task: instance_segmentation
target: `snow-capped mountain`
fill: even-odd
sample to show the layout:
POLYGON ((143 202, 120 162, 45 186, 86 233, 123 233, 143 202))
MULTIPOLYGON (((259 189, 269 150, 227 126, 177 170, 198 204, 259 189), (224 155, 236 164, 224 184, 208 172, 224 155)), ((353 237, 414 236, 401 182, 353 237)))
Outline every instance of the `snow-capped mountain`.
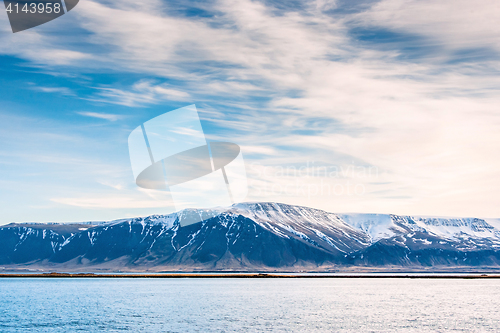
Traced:
POLYGON ((442 218, 372 214, 335 214, 316 209, 275 203, 244 203, 222 210, 185 210, 168 215, 155 215, 143 218, 123 219, 108 222, 60 224, 27 223, 6 225, 0 228, 0 267, 29 267, 41 269, 92 270, 148 270, 152 271, 171 270, 264 270, 275 269, 298 270, 328 270, 341 267, 364 266, 449 267, 500 266, 500 220, 494 219, 487 220, 474 218, 442 218), (195 214, 207 219, 200 223, 183 226, 195 214))

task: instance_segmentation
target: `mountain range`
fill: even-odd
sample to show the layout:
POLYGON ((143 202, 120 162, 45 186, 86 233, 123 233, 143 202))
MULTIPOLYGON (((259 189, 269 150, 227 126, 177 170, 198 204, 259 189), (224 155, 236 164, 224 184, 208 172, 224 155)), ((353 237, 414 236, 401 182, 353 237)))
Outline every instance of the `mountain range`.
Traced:
POLYGON ((0 270, 75 271, 151 272, 172 271, 311 271, 332 272, 345 270, 360 271, 381 270, 439 270, 500 269, 500 219, 424 217, 376 214, 337 214, 311 208, 275 203, 241 203, 224 209, 204 210, 188 209, 168 215, 159 215, 102 222, 62 223, 12 223, 0 227, 0 270), (185 223, 195 215, 209 217, 202 222, 193 224, 185 223))

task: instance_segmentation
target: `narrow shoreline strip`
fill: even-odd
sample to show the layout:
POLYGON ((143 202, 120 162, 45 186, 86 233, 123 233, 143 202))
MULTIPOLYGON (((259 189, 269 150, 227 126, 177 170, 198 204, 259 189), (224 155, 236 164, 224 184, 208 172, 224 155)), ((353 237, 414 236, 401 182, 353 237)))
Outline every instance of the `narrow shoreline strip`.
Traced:
POLYGON ((136 274, 112 274, 76 273, 54 273, 33 273, 21 274, 17 273, 7 274, 0 274, 0 278, 316 278, 347 279, 345 278, 354 279, 364 278, 373 279, 388 279, 386 278, 396 279, 400 278, 407 279, 500 279, 500 274, 469 274, 465 275, 449 274, 435 275, 401 274, 391 275, 393 274, 382 275, 366 274, 350 275, 340 274, 336 275, 326 274, 276 274, 254 273, 242 273, 238 274, 232 273, 207 274, 193 273, 178 273, 136 274))

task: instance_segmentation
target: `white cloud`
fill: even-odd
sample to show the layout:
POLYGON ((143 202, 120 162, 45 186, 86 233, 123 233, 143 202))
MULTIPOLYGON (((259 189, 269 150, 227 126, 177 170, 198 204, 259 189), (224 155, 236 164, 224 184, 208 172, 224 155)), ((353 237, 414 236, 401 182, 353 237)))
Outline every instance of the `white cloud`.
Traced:
MULTIPOLYGON (((388 0, 380 1, 364 12, 341 17, 321 12, 335 7, 337 3, 320 1, 303 12, 295 11, 275 14, 273 9, 258 1, 240 0, 219 0, 212 9, 220 13, 214 18, 168 17, 163 4, 157 0, 139 8, 130 1, 112 5, 89 0, 81 3, 75 12, 82 27, 93 33, 88 45, 101 51, 86 55, 80 51, 58 52, 56 63, 104 68, 169 78, 183 83, 180 87, 144 80, 128 88, 100 87, 92 100, 134 107, 159 103, 166 100, 195 101, 224 106, 227 110, 219 113, 207 110, 213 124, 230 130, 226 136, 251 152, 268 155, 260 163, 273 167, 312 160, 337 163, 336 158, 354 159, 384 170, 379 181, 363 180, 365 195, 353 197, 305 196, 291 197, 276 195, 267 199, 309 205, 330 210, 419 214, 500 216, 500 210, 495 200, 500 195, 499 160, 497 152, 500 147, 499 75, 500 62, 493 58, 487 62, 451 63, 459 50, 499 49, 498 3, 494 1, 404 1, 388 0), (377 27, 423 37, 426 43, 437 46, 431 58, 423 57, 414 62, 401 60, 404 51, 395 42, 391 51, 361 44, 348 34, 351 26, 377 27), (323 126, 308 124, 319 121, 323 126)), ((33 35, 26 35, 22 44, 45 50, 33 35)), ((291 180, 271 178, 255 180, 282 185, 291 180)), ((33 55, 19 49, 14 52, 33 61, 33 55)), ((55 43, 52 38, 42 36, 46 42, 55 43)))
POLYGON ((68 96, 75 96, 74 92, 70 89, 66 87, 35 87, 32 89, 39 91, 49 93, 57 93, 68 96))
POLYGON ((189 99, 189 94, 185 92, 171 88, 164 84, 155 84, 149 81, 142 80, 133 85, 130 91, 113 88, 106 88, 100 87, 97 96, 89 98, 90 100, 115 104, 133 107, 138 107, 150 104, 156 104, 162 101, 170 100, 171 101, 184 101, 189 99))
POLYGON ((377 3, 369 10, 354 17, 363 24, 379 26, 389 28, 395 31, 400 31, 425 36, 448 48, 469 48, 490 47, 500 51, 500 27, 497 22, 500 18, 500 2, 493 0, 481 0, 472 2, 465 0, 444 0, 440 1, 424 0, 385 0, 377 3))
POLYGON ((83 116, 101 119, 112 121, 116 121, 122 118, 122 116, 121 115, 111 114, 102 113, 92 112, 82 111, 80 112, 75 112, 78 114, 83 116))
POLYGON ((100 197, 84 197, 68 198, 64 197, 62 198, 52 198, 51 201, 61 204, 83 208, 94 209, 117 209, 152 208, 164 208, 169 201, 158 201, 147 199, 138 200, 130 195, 116 196, 107 195, 100 197))

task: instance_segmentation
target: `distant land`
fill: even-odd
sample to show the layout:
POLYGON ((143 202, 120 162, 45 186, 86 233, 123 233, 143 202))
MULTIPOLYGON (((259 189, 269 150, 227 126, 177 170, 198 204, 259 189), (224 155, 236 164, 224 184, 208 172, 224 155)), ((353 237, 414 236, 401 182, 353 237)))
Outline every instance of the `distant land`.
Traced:
POLYGON ((500 272, 500 219, 424 217, 375 214, 337 214, 311 208, 275 203, 244 203, 234 205, 216 216, 199 223, 183 226, 183 219, 194 214, 216 215, 205 210, 190 209, 167 215, 160 215, 103 222, 61 223, 13 223, 0 227, 0 272, 161 272, 351 272, 355 273, 390 272, 500 272))

